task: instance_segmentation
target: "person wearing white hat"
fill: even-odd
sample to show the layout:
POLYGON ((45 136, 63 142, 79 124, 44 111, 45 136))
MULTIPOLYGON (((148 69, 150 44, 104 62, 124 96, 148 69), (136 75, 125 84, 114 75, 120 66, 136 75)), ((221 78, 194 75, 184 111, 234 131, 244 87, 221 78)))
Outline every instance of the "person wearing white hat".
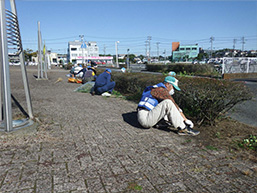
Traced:
POLYGON ((180 91, 181 90, 178 85, 178 81, 175 77, 167 76, 163 82, 156 85, 147 87, 143 92, 141 99, 138 105, 138 113, 137 115, 139 123, 145 128, 149 128, 156 125, 160 120, 165 119, 172 123, 174 127, 178 129, 178 135, 198 135, 200 132, 193 129, 194 125, 192 121, 186 118, 182 111, 176 103, 171 95, 174 95, 175 90, 180 91))

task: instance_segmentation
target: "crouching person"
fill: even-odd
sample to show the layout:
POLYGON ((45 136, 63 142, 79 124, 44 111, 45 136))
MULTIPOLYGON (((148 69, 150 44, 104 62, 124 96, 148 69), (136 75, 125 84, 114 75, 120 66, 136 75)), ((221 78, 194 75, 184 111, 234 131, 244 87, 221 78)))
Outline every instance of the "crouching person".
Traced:
POLYGON ((155 125, 164 118, 168 121, 172 123, 174 127, 178 129, 178 135, 198 135, 200 132, 193 129, 194 124, 190 120, 186 118, 182 111, 179 107, 175 102, 172 96, 170 96, 174 94, 174 88, 179 91, 182 90, 178 86, 178 80, 171 76, 167 76, 163 82, 156 85, 147 87, 143 92, 142 97, 138 105, 138 111, 137 115, 139 123, 145 128, 149 128, 155 125))
POLYGON ((90 93, 93 95, 95 94, 105 96, 111 96, 111 94, 115 86, 115 82, 113 81, 111 81, 111 69, 107 69, 97 77, 95 83, 94 88, 93 86, 90 93))

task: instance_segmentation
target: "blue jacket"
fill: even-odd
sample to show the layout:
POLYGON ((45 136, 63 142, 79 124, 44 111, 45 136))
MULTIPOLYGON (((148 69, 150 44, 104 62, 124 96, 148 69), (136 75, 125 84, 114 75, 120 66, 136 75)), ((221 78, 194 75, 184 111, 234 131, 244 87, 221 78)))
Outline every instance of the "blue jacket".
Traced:
POLYGON ((138 105, 138 108, 143 108, 150 111, 151 110, 156 106, 157 106, 159 102, 158 101, 158 100, 154 98, 151 94, 151 90, 154 88, 161 87, 166 88, 166 87, 163 83, 159 83, 159 84, 152 86, 150 86, 146 87, 146 88, 143 92, 142 96, 138 105))
POLYGON ((101 73, 96 79, 95 83, 95 87, 101 87, 109 83, 110 81, 111 83, 111 74, 110 74, 105 71, 106 72, 101 73))

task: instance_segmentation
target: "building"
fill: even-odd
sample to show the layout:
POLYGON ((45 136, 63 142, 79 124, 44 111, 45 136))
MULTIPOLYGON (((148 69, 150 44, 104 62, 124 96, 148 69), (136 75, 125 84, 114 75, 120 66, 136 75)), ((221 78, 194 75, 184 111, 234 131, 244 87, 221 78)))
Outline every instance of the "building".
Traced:
POLYGON ((198 44, 192 45, 180 45, 180 43, 178 42, 172 42, 172 60, 175 61, 183 61, 192 60, 192 59, 197 57, 199 53, 199 49, 198 44))
MULTIPOLYGON (((51 52, 49 49, 47 52, 48 63, 49 61, 51 65, 57 65, 61 64, 65 63, 63 64, 67 63, 67 56, 63 54, 59 54, 54 52, 51 52)), ((38 56, 33 56, 32 59, 32 63, 35 65, 37 65, 39 62, 38 56)), ((41 60, 44 61, 44 58, 41 60)), ((44 57, 43 55, 42 57, 44 57)))
POLYGON ((86 62, 94 57, 99 57, 99 49, 96 42, 85 42, 83 43, 77 40, 76 41, 68 42, 68 51, 67 58, 68 62, 72 63, 73 64, 79 64, 86 63, 86 62))

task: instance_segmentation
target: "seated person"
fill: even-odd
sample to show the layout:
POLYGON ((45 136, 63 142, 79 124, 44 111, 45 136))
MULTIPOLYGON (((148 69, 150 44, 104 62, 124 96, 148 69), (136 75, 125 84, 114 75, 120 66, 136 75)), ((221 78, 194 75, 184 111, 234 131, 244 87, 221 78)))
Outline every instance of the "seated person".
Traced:
POLYGON ((77 66, 72 67, 71 71, 70 69, 70 72, 73 78, 74 77, 82 77, 83 74, 80 72, 83 68, 82 65, 77 66))
POLYGON ((138 115, 137 113, 138 121, 143 128, 149 128, 155 125, 163 119, 167 119, 171 123, 172 123, 174 127, 178 129, 178 135, 190 135, 194 136, 199 134, 199 131, 193 129, 194 125, 192 121, 186 118, 182 111, 176 103, 172 96, 176 90, 180 91, 181 90, 178 86, 178 80, 171 76, 167 76, 163 82, 156 85, 147 87, 144 91, 141 99, 138 105, 138 115))
POLYGON ((95 69, 93 68, 95 67, 88 66, 87 69, 83 75, 82 80, 82 84, 85 84, 87 82, 93 81, 97 78, 95 69))
POLYGON ((113 81, 111 81, 111 69, 107 69, 97 77, 95 83, 94 88, 93 86, 90 93, 93 95, 96 94, 104 96, 111 96, 111 94, 115 86, 115 82, 113 81))

